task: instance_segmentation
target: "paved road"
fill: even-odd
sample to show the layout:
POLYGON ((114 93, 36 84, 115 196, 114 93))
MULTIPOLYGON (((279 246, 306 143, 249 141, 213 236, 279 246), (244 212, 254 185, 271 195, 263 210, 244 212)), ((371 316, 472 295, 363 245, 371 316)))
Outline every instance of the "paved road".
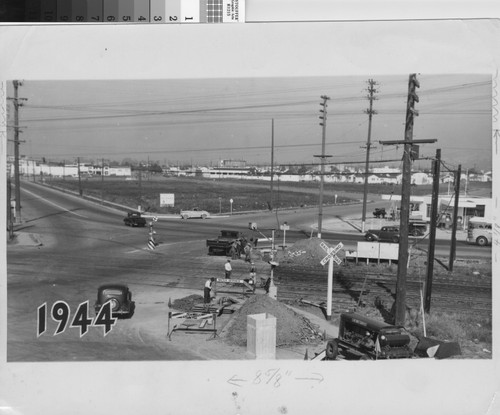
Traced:
MULTIPOLYGON (((159 246, 155 251, 147 250, 148 228, 130 228, 123 225, 123 212, 102 206, 31 183, 24 183, 22 193, 24 223, 17 228, 16 233, 36 235, 44 245, 9 245, 7 252, 8 266, 8 306, 7 353, 8 361, 163 360, 181 360, 200 359, 200 355, 188 350, 179 350, 165 342, 167 302, 172 288, 179 288, 199 293, 207 276, 222 276, 223 257, 210 257, 206 254, 205 239, 214 237, 222 229, 238 229, 250 234, 247 222, 256 222, 264 235, 269 236, 271 230, 286 221, 292 227, 286 235, 286 243, 290 244, 308 234, 317 217, 317 209, 302 209, 277 212, 260 212, 201 220, 181 220, 177 218, 162 218, 154 225, 159 246), (66 328, 60 335, 54 335, 58 324, 49 317, 46 332, 37 338, 37 309, 45 303, 49 314, 54 302, 63 301, 67 303, 73 316, 80 304, 88 302, 91 316, 97 288, 101 284, 116 281, 126 283, 131 287, 138 305, 136 314, 129 320, 120 320, 105 337, 101 328, 93 327, 83 337, 77 328, 66 328)), ((347 246, 363 239, 361 235, 336 217, 352 214, 353 206, 325 207, 325 230, 330 225, 336 230, 343 226, 340 232, 323 232, 323 238, 332 243, 341 239, 347 246)), ((235 276, 246 276, 246 268, 236 263, 235 276)), ((283 233, 277 232, 276 244, 282 243, 283 233)), ((470 246, 459 247, 471 251, 470 246)))

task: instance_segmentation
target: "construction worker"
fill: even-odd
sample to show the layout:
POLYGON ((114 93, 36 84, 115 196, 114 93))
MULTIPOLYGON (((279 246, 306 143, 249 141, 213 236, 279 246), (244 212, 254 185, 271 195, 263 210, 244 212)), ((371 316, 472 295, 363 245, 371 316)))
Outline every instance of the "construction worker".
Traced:
POLYGON ((253 292, 255 292, 256 286, 256 270, 255 263, 253 262, 251 262, 250 274, 250 278, 246 281, 252 286, 253 290, 253 292))
POLYGON ((253 281, 254 287, 256 283, 256 267, 254 262, 251 262, 250 275, 250 279, 253 281))
POLYGON ((211 296, 212 286, 215 280, 214 276, 206 281, 204 288, 204 303, 207 308, 210 303, 211 303, 211 296))
POLYGON ((230 253, 231 257, 233 260, 238 258, 239 256, 238 250, 238 246, 236 241, 233 241, 232 245, 231 246, 230 253))
POLYGON ((231 260, 229 259, 227 259, 227 263, 226 261, 224 268, 225 266, 225 277, 228 279, 230 279, 232 271, 231 260))
POLYGON ((251 253, 252 249, 250 244, 246 244, 244 248, 245 258, 245 262, 251 262, 251 253))

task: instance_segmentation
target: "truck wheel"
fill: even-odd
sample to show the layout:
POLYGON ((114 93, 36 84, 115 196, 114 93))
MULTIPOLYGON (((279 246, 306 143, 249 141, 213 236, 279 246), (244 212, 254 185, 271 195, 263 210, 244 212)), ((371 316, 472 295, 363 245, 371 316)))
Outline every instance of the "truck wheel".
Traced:
POLYGON ((327 343, 325 352, 328 359, 329 360, 336 360, 339 354, 338 348, 338 344, 337 339, 332 339, 334 340, 329 340, 327 343))
POLYGON ((486 246, 488 243, 487 237, 481 236, 476 239, 476 243, 480 246, 486 246))

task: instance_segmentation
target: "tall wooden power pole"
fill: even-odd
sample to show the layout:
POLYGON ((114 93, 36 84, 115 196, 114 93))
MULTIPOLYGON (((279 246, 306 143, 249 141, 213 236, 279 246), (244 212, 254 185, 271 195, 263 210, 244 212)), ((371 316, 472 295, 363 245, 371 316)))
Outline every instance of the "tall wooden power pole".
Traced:
POLYGON ((406 313, 406 283, 408 263, 408 245, 409 223, 410 194, 411 186, 411 171, 412 161, 418 157, 418 143, 433 143, 438 141, 434 139, 426 140, 413 140, 413 129, 414 117, 418 115, 418 111, 415 110, 414 106, 419 100, 415 90, 420 87, 416 74, 410 74, 408 84, 408 93, 406 117, 405 130, 405 136, 403 141, 380 141, 381 144, 390 144, 395 145, 404 144, 402 183, 402 191, 400 211, 400 233, 398 259, 398 267, 396 287, 395 313, 394 324, 399 325, 404 325, 406 313))
POLYGON ((402 193, 400 211, 400 237, 398 257, 398 267, 396 287, 396 297, 395 320, 395 325, 404 325, 406 313, 406 284, 408 260, 408 242, 409 220, 410 193, 411 187, 411 174, 413 142, 413 127, 415 112, 414 106, 419 100, 414 90, 420 87, 415 74, 410 74, 408 84, 408 92, 405 131, 405 139, 403 159, 403 166, 402 193))
POLYGON ((324 182, 325 162, 325 158, 330 156, 325 155, 326 141, 326 132, 327 110, 327 102, 330 98, 326 95, 322 95, 321 97, 323 101, 319 104, 324 108, 320 110, 321 114, 319 118, 323 121, 319 123, 322 127, 322 151, 321 155, 315 155, 314 157, 321 157, 320 182, 319 206, 318 219, 318 226, 317 237, 321 238, 322 227, 323 205, 324 182))
POLYGON ((429 243, 427 265, 427 274, 425 287, 424 304, 424 312, 429 313, 430 311, 432 287, 434 262, 435 248, 436 232, 438 216, 439 183, 440 179, 441 149, 437 149, 435 159, 433 162, 433 180, 432 195, 430 219, 430 224, 429 243))
POLYGON ((269 210, 271 211, 273 210, 274 198, 273 188, 274 170, 274 119, 272 119, 271 130, 271 167, 270 188, 270 197, 269 210))
POLYGON ((78 181, 79 195, 81 196, 83 195, 83 191, 81 181, 81 176, 80 161, 80 157, 78 157, 77 159, 77 163, 78 181))
POLYGON ((450 251, 449 264, 448 271, 452 272, 456 255, 456 233, 458 212, 460 193, 461 169, 461 165, 459 165, 458 169, 455 173, 455 188, 454 205, 452 226, 452 230, 450 251))
POLYGON ((19 161, 19 147, 20 143, 19 136, 21 129, 19 125, 19 107, 23 106, 21 101, 25 101, 25 98, 19 98, 18 94, 18 90, 19 86, 22 86, 22 83, 16 80, 13 81, 14 93, 14 97, 9 99, 13 100, 14 112, 14 127, 13 125, 14 133, 14 173, 15 195, 15 216, 18 223, 22 221, 21 214, 20 180, 19 161))
POLYGON ((367 205, 368 185, 369 165, 371 142, 372 116, 377 113, 373 108, 373 102, 376 98, 373 94, 378 91, 374 88, 377 84, 373 79, 369 79, 368 83, 369 83, 368 91, 369 93, 368 97, 369 101, 369 109, 365 110, 369 117, 368 130, 368 135, 366 147, 365 177, 364 180, 363 204, 362 215, 362 233, 366 232, 365 231, 366 211, 367 205))

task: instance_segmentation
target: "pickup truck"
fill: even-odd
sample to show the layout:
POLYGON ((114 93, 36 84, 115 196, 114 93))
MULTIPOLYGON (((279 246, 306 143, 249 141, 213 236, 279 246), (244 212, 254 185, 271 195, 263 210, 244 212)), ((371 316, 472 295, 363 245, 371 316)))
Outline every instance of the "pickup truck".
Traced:
POLYGON ((208 248, 208 254, 211 255, 219 254, 230 255, 232 245, 235 241, 240 243, 238 245, 240 252, 237 252, 237 255, 242 253, 243 249, 247 242, 244 234, 238 231, 226 230, 221 230, 219 236, 215 239, 210 239, 206 240, 206 245, 208 248))
POLYGON ((210 215, 207 211, 199 209, 200 208, 194 208, 190 210, 181 210, 180 215, 182 219, 197 218, 205 219, 209 217, 210 215))

